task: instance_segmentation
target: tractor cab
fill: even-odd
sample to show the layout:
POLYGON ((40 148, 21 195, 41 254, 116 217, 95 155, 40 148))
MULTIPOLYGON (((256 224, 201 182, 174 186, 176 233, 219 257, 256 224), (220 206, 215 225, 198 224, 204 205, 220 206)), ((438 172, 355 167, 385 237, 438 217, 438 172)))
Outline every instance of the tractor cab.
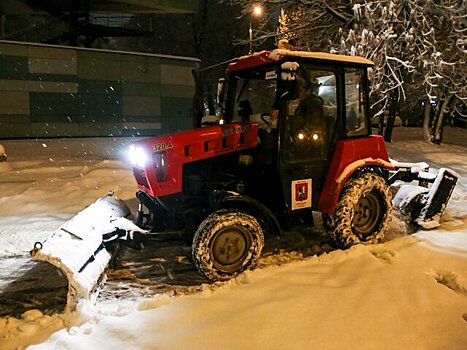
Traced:
MULTIPOLYGON (((264 51, 255 55, 244 57, 229 65, 227 79, 221 81, 220 96, 224 113, 224 123, 256 121, 259 125, 258 138, 258 145, 252 154, 252 170, 245 173, 251 175, 247 182, 250 187, 248 193, 275 211, 281 212, 277 205, 284 205, 284 215, 296 214, 304 218, 311 219, 311 209, 316 210, 337 141, 367 138, 371 135, 368 101, 368 84, 367 69, 373 62, 362 58, 318 53, 276 50, 272 52, 264 51), (272 187, 283 191, 271 191, 272 187)), ((382 156, 387 161, 387 154, 382 156)))

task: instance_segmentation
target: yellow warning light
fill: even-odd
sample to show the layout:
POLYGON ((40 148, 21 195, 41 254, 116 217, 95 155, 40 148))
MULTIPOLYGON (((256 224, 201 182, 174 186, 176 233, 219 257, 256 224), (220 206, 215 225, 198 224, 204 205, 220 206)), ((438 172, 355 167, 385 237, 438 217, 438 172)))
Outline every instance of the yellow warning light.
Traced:
POLYGON ((298 135, 298 139, 301 140, 302 140, 306 137, 305 136, 303 133, 299 133, 298 135))

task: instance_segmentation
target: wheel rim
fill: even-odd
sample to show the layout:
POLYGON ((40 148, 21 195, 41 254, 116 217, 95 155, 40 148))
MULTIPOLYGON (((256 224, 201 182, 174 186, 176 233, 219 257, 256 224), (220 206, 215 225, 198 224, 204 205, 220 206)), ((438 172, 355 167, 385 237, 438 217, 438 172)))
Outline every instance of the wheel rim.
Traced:
POLYGON ((383 217, 383 204, 381 195, 377 190, 373 190, 360 198, 355 207, 354 215, 352 223, 354 232, 363 240, 373 234, 378 228, 383 217))
POLYGON ((223 272, 235 272, 242 266, 251 245, 251 236, 245 228, 241 226, 234 226, 221 229, 213 238, 210 245, 210 252, 213 263, 216 268, 223 272))

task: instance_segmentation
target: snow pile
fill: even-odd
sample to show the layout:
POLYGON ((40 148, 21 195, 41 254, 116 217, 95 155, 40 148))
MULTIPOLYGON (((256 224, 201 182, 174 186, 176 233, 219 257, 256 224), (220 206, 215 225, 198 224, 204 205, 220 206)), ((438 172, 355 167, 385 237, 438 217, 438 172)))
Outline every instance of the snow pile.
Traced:
MULTIPOLYGON (((467 341, 465 329, 466 291, 465 268, 467 260, 467 242, 464 235, 455 237, 456 255, 451 251, 453 241, 433 240, 421 234, 420 240, 415 237, 402 238, 377 246, 357 246, 347 251, 339 251, 278 267, 274 266, 246 273, 216 289, 206 288, 198 295, 144 302, 132 307, 124 302, 113 303, 114 309, 106 312, 107 305, 100 305, 90 320, 80 326, 60 330, 43 343, 29 349, 120 349, 129 348, 148 349, 152 348, 163 349, 341 349, 346 348, 377 349, 463 349, 467 341), (464 244, 459 250, 458 243, 464 244)), ((10 328, 10 335, 19 340, 24 336, 21 331, 10 328)))
POLYGON ((296 62, 285 62, 281 64, 281 80, 295 80, 295 75, 300 65, 296 62))
MULTIPOLYGON (((466 147, 449 145, 439 147, 422 145, 417 140, 395 141, 389 145, 391 155, 402 161, 426 161, 434 168, 449 167, 462 175, 438 229, 406 236, 396 220, 392 221, 389 234, 394 239, 379 245, 357 246, 345 251, 339 250, 277 266, 270 263, 271 255, 262 259, 259 270, 245 272, 229 282, 201 285, 198 293, 179 297, 163 295, 140 301, 107 300, 92 307, 87 304, 79 305, 76 312, 48 316, 36 310, 30 310, 20 319, 10 317, 0 318, 0 349, 20 349, 33 344, 28 349, 318 349, 465 349, 467 342, 467 164, 466 147)), ((129 196, 135 191, 130 172, 124 163, 113 160, 106 161, 94 156, 87 158, 69 158, 48 163, 42 160, 11 158, 13 170, 5 173, 0 186, 0 240, 11 245, 8 249, 1 248, 0 257, 5 256, 7 251, 21 253, 23 243, 14 244, 43 233, 50 226, 61 223, 70 216, 72 208, 83 207, 83 201, 105 194, 110 180, 119 185, 122 192, 129 196), (28 229, 23 228, 24 220, 28 229)), ((404 127, 396 132, 406 132, 404 127)))

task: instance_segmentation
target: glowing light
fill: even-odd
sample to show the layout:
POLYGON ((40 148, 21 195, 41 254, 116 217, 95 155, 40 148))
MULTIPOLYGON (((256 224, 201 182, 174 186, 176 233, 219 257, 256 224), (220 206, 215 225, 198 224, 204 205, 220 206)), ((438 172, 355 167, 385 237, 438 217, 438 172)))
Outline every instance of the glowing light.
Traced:
POLYGON ((317 140, 319 139, 319 135, 315 133, 312 135, 312 139, 316 141, 317 140))
POLYGON ((298 135, 298 139, 301 140, 302 140, 306 137, 305 136, 303 133, 299 133, 298 135))
POLYGON ((252 27, 253 17, 261 17, 263 13, 263 9, 260 5, 256 5, 252 8, 252 12, 250 17, 249 36, 249 54, 253 53, 252 52, 253 46, 253 31, 252 27))
POLYGON ((135 145, 130 145, 129 150, 129 158, 132 165, 136 165, 140 167, 144 167, 146 163, 146 155, 141 147, 135 147, 135 145))
POLYGON ((263 8, 261 6, 257 5, 255 6, 254 6, 253 10, 253 14, 258 17, 262 15, 263 11, 263 8))
POLYGON ((220 125, 223 125, 224 124, 224 120, 222 119, 220 119, 219 122, 220 125))

